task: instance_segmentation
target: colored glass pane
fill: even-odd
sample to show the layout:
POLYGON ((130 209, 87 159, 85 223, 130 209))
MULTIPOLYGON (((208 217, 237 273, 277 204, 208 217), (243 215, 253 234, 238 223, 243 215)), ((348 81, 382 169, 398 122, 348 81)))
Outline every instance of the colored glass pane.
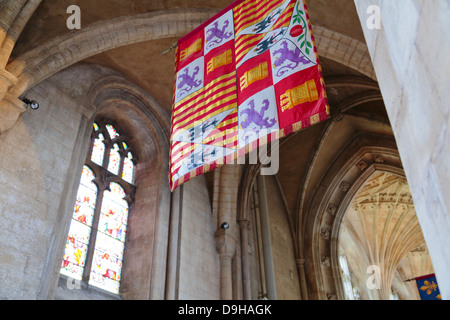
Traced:
POLYGON ((103 142, 104 138, 104 137, 101 133, 97 136, 99 137, 94 139, 94 143, 92 152, 91 156, 91 160, 95 163, 101 166, 103 165, 103 161, 105 150, 105 146, 103 142))
POLYGON ((128 204, 124 198, 126 195, 124 189, 118 184, 113 181, 110 185, 110 191, 106 190, 104 193, 95 248, 94 257, 94 262, 91 271, 90 280, 90 284, 118 294, 122 266, 123 252, 126 233, 126 225, 128 217, 128 204))
POLYGON ((133 183, 134 173, 134 164, 132 160, 133 157, 131 153, 128 153, 124 160, 124 162, 122 174, 122 178, 126 181, 130 183, 133 183))
POLYGON ((115 293, 118 293, 119 284, 122 267, 122 263, 124 243, 113 238, 99 231, 97 235, 93 263, 90 276, 90 284, 115 293))
POLYGON ((124 190, 118 183, 112 182, 110 185, 110 191, 105 190, 104 194, 101 211, 106 217, 111 217, 115 220, 122 224, 127 224, 128 216, 128 203, 124 199, 126 195, 124 190))
POLYGON ((125 241, 126 225, 121 223, 113 218, 113 216, 102 213, 100 216, 99 222, 99 226, 98 230, 114 238, 123 242, 125 241))
POLYGON ((101 212, 107 215, 108 216, 113 216, 115 220, 127 225, 128 208, 123 206, 112 199, 108 197, 104 197, 103 201, 102 206, 101 212))
POLYGON ((122 142, 122 145, 125 151, 128 147, 128 146, 125 142, 122 142))
POLYGON ((87 225, 91 227, 92 223, 94 213, 94 209, 81 202, 77 200, 75 205, 73 219, 74 219, 87 225))
POLYGON ((93 217, 97 196, 97 187, 92 181, 95 177, 91 169, 86 166, 84 166, 78 191, 75 205, 73 215, 73 219, 83 223, 89 226, 93 225, 92 224, 93 217))
POLYGON ((81 279, 85 265, 87 249, 91 232, 91 228, 82 223, 72 219, 72 221, 66 243, 65 251, 61 268, 61 273, 76 279, 82 280, 81 279))
POLYGON ((72 219, 66 244, 65 251, 61 268, 61 273, 77 279, 81 279, 85 264, 87 249, 89 242, 94 211, 97 195, 97 187, 92 181, 95 177, 93 171, 88 167, 84 165, 82 172, 81 179, 78 191, 72 219))
POLYGON ((99 129, 99 127, 97 123, 94 123, 93 126, 95 131, 98 131, 99 129))
POLYGON ((118 174, 119 172, 120 161, 119 146, 116 144, 114 144, 113 148, 111 148, 109 160, 108 169, 111 172, 115 174, 118 174))
POLYGON ((88 186, 92 188, 93 190, 97 190, 97 189, 96 185, 92 182, 94 180, 95 176, 93 172, 88 166, 84 166, 82 171, 80 183, 86 186, 88 186))
POLYGON ((106 128, 109 134, 111 140, 112 139, 113 139, 119 136, 119 135, 116 130, 113 126, 108 124, 107 126, 106 124, 106 128))

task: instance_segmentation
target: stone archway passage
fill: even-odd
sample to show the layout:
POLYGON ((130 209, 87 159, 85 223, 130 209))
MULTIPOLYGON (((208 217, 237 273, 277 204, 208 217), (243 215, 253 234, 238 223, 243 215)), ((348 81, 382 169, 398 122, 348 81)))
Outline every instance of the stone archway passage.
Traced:
MULTIPOLYGON (((412 251, 423 250, 426 246, 416 214, 408 184, 404 177, 387 172, 376 171, 364 184, 355 197, 345 214, 339 232, 339 254, 345 256, 348 261, 348 265, 351 272, 352 284, 358 291, 362 299, 376 299, 389 300, 394 281, 401 261, 412 251), (371 268, 377 272, 374 278, 375 283, 370 282, 377 290, 366 285, 370 275, 366 271, 371 268)), ((433 270, 421 268, 426 260, 426 255, 421 256, 425 259, 415 261, 418 265, 408 270, 403 271, 403 279, 409 279, 426 274, 432 274, 433 270), (411 271, 419 272, 415 274, 406 273, 411 271)), ((402 286, 400 289, 406 294, 405 299, 418 299, 416 287, 408 293, 402 286)))

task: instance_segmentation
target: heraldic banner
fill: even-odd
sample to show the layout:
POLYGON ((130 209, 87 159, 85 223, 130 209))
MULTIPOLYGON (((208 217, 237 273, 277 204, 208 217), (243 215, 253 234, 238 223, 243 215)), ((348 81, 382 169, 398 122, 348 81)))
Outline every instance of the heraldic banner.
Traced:
POLYGON ((329 117, 329 110, 322 73, 306 6, 303 0, 238 0, 185 36, 178 41, 175 66, 175 82, 172 112, 169 176, 171 190, 193 178, 237 159, 265 144, 325 120, 329 117))
POLYGON ((421 300, 442 300, 441 295, 438 286, 435 274, 431 274, 429 275, 416 278, 415 278, 421 300))

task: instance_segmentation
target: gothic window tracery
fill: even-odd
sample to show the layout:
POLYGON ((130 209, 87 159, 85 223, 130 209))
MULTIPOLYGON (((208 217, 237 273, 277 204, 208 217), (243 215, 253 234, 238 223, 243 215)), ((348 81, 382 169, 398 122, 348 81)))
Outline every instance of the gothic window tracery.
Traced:
POLYGON ((120 283, 128 221, 129 211, 133 201, 135 190, 134 186, 136 159, 133 153, 133 148, 129 145, 125 136, 121 135, 112 123, 98 121, 94 123, 90 149, 82 172, 70 227, 62 263, 60 273, 72 278, 83 281, 89 285, 117 294, 119 293, 120 283))

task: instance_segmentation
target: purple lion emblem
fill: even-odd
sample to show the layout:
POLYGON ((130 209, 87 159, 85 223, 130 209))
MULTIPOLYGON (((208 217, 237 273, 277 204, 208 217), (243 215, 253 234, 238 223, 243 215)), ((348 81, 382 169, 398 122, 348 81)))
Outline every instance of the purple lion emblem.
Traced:
POLYGON ((289 71, 294 69, 301 63, 305 65, 311 62, 311 61, 304 57, 301 51, 296 47, 292 51, 287 47, 287 43, 286 41, 281 44, 281 48, 273 52, 274 57, 279 54, 281 55, 276 58, 272 68, 276 69, 281 66, 278 70, 276 75, 279 77, 289 71), (283 66, 283 65, 287 60, 288 64, 283 66))
POLYGON ((253 99, 249 103, 249 107, 241 111, 241 114, 247 115, 246 119, 240 123, 243 129, 247 129, 252 123, 259 127, 259 129, 268 129, 273 127, 276 123, 276 119, 269 119, 269 117, 265 117, 265 113, 269 108, 269 100, 265 99, 263 102, 263 106, 260 112, 255 111, 255 103, 253 99))
POLYGON ((227 28, 229 24, 229 20, 226 20, 221 30, 220 28, 219 30, 218 21, 215 21, 212 28, 211 28, 206 31, 206 38, 207 48, 209 48, 213 45, 215 44, 219 44, 223 41, 231 37, 234 34, 231 32, 226 32, 226 28, 227 28))
POLYGON ((178 76, 178 81, 177 88, 179 92, 178 93, 178 97, 182 96, 185 92, 186 93, 193 89, 191 88, 196 88, 200 86, 203 82, 200 80, 195 80, 195 79, 198 74, 200 70, 201 69, 197 66, 194 70, 194 71, 192 75, 189 74, 189 68, 186 68, 182 74, 178 76))

